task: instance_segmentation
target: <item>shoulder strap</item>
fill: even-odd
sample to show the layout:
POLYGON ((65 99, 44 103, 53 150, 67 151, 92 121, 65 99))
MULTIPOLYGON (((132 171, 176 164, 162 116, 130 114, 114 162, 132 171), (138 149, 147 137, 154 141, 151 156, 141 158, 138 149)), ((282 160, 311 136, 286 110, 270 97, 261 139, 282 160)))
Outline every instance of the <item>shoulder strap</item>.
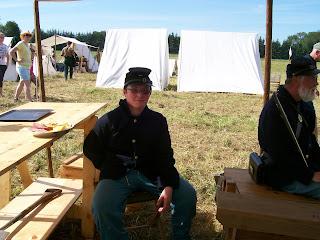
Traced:
MULTIPOLYGON (((279 97, 285 100, 286 100, 286 102, 290 104, 296 111, 298 114, 299 121, 297 122, 302 122, 300 123, 304 122, 308 128, 308 124, 307 121, 306 121, 304 116, 302 114, 300 110, 300 103, 299 101, 298 107, 291 102, 287 97, 283 95, 278 93, 277 95, 279 95, 279 97)), ((275 93, 274 94, 275 96, 275 93)))
POLYGON ((283 120, 284 120, 285 124, 287 127, 292 138, 300 153, 304 161, 306 166, 308 167, 308 165, 305 158, 303 153, 297 140, 296 136, 294 134, 290 124, 286 115, 280 102, 276 93, 273 93, 273 96, 275 100, 277 106, 279 110, 283 120))

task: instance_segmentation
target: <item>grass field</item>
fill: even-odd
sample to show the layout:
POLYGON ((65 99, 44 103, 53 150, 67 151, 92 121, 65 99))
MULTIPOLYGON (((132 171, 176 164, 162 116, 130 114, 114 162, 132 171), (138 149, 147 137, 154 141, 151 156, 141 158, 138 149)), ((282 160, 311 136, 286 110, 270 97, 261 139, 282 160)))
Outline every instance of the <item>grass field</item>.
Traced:
MULTIPOLYGON (((177 78, 172 78, 169 85, 165 91, 153 91, 148 107, 161 113, 167 118, 172 141, 177 168, 182 177, 189 181, 196 188, 198 196, 197 213, 193 223, 192 235, 195 240, 221 239, 221 226, 215 218, 216 208, 214 202, 215 190, 214 175, 222 172, 225 167, 247 168, 249 154, 253 151, 258 151, 257 128, 259 115, 263 104, 263 96, 231 93, 210 93, 176 92, 177 78)), ((48 102, 108 102, 108 107, 99 113, 99 116, 116 107, 119 99, 123 97, 120 89, 104 89, 95 87, 96 74, 75 74, 74 79, 65 81, 61 72, 55 77, 45 78, 46 97, 48 102)), ((58 170, 63 160, 69 157, 82 149, 81 130, 74 130, 53 144, 52 153, 55 176, 58 177, 58 170)), ((50 237, 51 240, 60 239, 81 239, 79 221, 69 220, 64 220, 50 237)), ((33 179, 41 176, 48 176, 46 162, 46 154, 44 150, 27 160, 33 179)), ((5 98, 0 98, 1 112, 10 109, 18 105, 12 101, 17 82, 4 82, 4 89, 5 98)), ((149 230, 143 230, 132 233, 133 239, 159 239, 156 227, 149 230)), ((144 205, 141 212, 130 212, 125 219, 126 222, 139 222, 145 218, 146 210, 150 205, 144 205)), ((285 73, 286 61, 272 61, 272 73, 281 74, 282 84, 285 79, 285 73)), ((17 170, 13 170, 12 187, 12 197, 16 196, 22 189, 21 181, 17 170)), ((170 216, 167 212, 163 217, 166 229, 169 230, 170 216)), ((315 102, 316 111, 319 111, 318 98, 315 102)), ((98 233, 95 239, 99 239, 98 233)))

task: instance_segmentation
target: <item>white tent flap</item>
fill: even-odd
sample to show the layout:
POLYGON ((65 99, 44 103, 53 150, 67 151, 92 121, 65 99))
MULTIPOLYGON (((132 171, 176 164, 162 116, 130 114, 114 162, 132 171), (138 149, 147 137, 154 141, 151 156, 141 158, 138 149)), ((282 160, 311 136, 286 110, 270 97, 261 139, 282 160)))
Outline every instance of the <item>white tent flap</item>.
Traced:
POLYGON ((177 59, 169 59, 169 77, 172 77, 173 73, 175 72, 176 60, 177 59))
POLYGON ((181 39, 179 53, 179 59, 178 91, 219 92, 231 92, 255 94, 263 94, 263 83, 258 40, 258 35, 253 33, 214 32, 208 31, 189 31, 183 30, 181 33, 181 39))
MULTIPOLYGON (((17 74, 14 61, 13 62, 12 58, 8 52, 9 56, 9 62, 8 67, 5 73, 3 80, 6 81, 16 81, 17 79, 18 74, 17 74)), ((5 37, 4 41, 4 45, 5 44, 9 47, 8 51, 10 51, 11 47, 10 45, 12 38, 13 37, 5 37)))
POLYGON ((114 88, 122 88, 124 83, 125 76, 129 68, 136 67, 144 67, 148 68, 152 71, 149 76, 153 83, 153 90, 163 90, 168 85, 169 77, 169 61, 168 38, 167 29, 113 29, 106 31, 106 37, 104 49, 100 63, 96 84, 97 87, 114 88))

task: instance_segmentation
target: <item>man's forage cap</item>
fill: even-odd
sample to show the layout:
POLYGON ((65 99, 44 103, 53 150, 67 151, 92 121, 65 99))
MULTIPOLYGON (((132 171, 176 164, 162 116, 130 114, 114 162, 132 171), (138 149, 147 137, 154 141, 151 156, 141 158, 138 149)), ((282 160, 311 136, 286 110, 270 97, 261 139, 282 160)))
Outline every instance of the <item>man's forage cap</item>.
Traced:
POLYGON ((287 78, 292 78, 290 77, 301 75, 305 76, 309 76, 316 75, 320 73, 320 70, 318 69, 312 64, 311 59, 303 57, 299 57, 292 59, 291 64, 289 64, 288 63, 286 72, 287 74, 287 78))
POLYGON ((151 70, 147 68, 137 67, 133 68, 130 68, 128 73, 126 75, 124 86, 131 85, 145 85, 152 86, 152 82, 149 77, 151 70))

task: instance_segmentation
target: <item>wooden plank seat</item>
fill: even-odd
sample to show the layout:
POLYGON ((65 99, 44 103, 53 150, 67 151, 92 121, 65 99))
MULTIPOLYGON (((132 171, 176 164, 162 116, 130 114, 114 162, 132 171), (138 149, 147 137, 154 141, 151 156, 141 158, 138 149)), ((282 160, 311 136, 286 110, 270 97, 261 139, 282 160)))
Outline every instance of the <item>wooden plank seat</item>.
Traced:
POLYGON ((29 186, 21 193, 0 210, 0 226, 4 225, 21 212, 39 199, 48 188, 57 188, 62 190, 62 194, 58 197, 44 204, 40 205, 23 218, 3 231, 10 233, 7 239, 21 240, 32 239, 47 239, 48 237, 58 224, 67 212, 80 196, 82 192, 82 180, 78 179, 70 179, 44 178, 40 177, 29 186))
POLYGON ((226 168, 221 186, 221 188, 217 188, 216 198, 217 208, 217 218, 224 228, 226 234, 225 239, 292 239, 320 239, 320 201, 312 198, 292 194, 282 191, 274 190, 264 185, 258 185, 253 182, 248 173, 248 169, 236 169, 226 168))
POLYGON ((64 161, 59 169, 60 176, 61 178, 65 178, 82 179, 83 161, 83 153, 81 152, 79 152, 64 161))

